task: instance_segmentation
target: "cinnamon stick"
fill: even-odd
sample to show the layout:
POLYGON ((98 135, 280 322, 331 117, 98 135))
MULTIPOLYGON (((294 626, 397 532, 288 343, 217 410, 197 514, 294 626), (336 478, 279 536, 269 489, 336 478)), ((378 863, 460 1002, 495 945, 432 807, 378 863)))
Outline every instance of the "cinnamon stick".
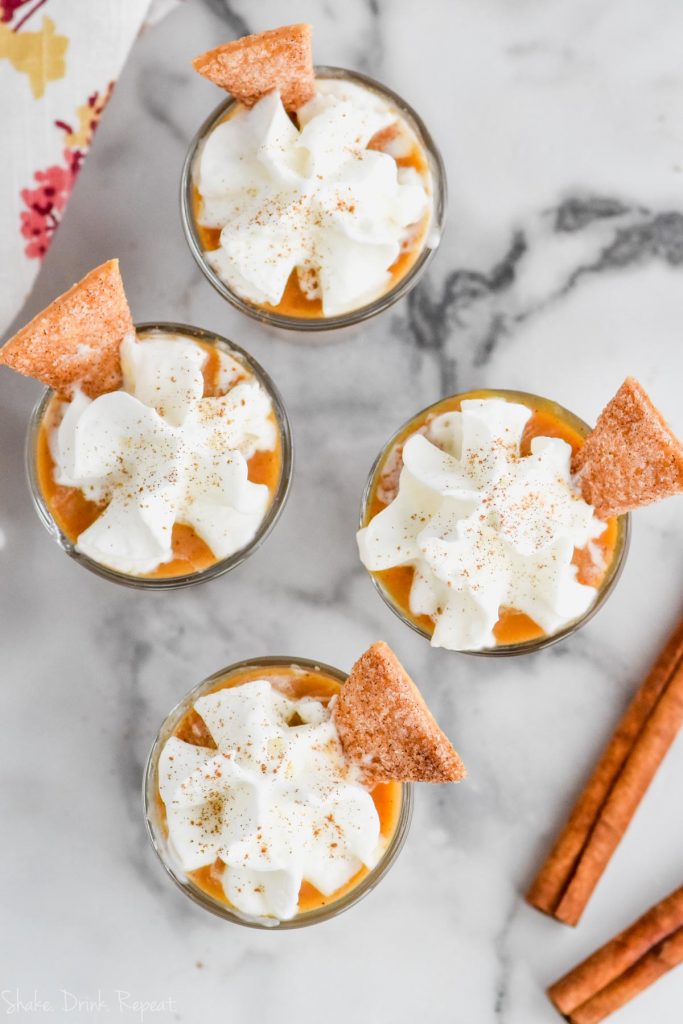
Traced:
POLYGON ((683 886, 651 908, 648 912, 548 989, 548 997, 571 1024, 597 1024, 636 996, 674 966, 683 962, 683 886))
POLYGON ((554 846, 527 894, 527 900, 533 906, 567 924, 577 924, 596 886, 664 757, 683 724, 683 623, 682 619, 622 718, 554 846))

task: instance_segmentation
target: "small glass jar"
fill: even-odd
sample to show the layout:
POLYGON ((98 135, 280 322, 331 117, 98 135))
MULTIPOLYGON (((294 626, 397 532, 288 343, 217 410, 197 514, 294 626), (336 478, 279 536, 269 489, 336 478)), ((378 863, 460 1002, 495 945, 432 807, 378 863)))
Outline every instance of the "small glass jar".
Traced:
POLYGON ((194 166, 196 157, 206 139, 216 126, 226 119, 236 102, 231 98, 224 101, 203 123, 191 144, 182 169, 180 196, 181 218, 183 229, 192 254, 206 278, 220 294, 238 310, 267 325, 306 333, 332 331, 357 325, 383 312, 411 291, 421 277, 438 246, 443 232, 447 201, 446 173, 442 158, 431 136, 419 116, 401 97, 368 76, 337 67, 315 66, 316 78, 345 80, 375 92, 398 110, 417 137, 429 166, 432 182, 432 217, 421 251, 405 274, 386 292, 373 301, 354 310, 330 317, 300 317, 282 314, 262 307, 243 298, 221 279, 205 258, 193 211, 194 166))
POLYGON ((396 826, 377 865, 364 876, 355 886, 340 897, 325 906, 298 913, 294 918, 282 921, 244 917, 227 904, 213 898, 189 877, 178 862, 170 846, 164 825, 158 792, 158 766, 162 749, 184 716, 198 698, 216 688, 217 684, 250 670, 296 667, 301 669, 320 672, 343 685, 348 675, 331 666, 310 660, 280 656, 272 656, 241 661, 218 671, 197 685, 177 704, 164 721, 153 744, 146 764, 143 786, 143 804, 148 835, 163 867, 174 883, 195 903, 226 921, 248 927, 275 930, 298 928, 320 923, 336 916, 356 904, 377 886, 394 863, 405 843, 412 818, 413 802, 412 784, 401 784, 401 804, 396 826))
MULTIPOLYGON (((593 429, 577 416, 557 403, 532 393, 505 389, 483 389, 457 394, 430 405, 404 423, 389 440, 373 463, 362 496, 359 528, 366 527, 370 521, 369 510, 383 469, 394 447, 403 438, 410 435, 412 425, 416 430, 431 416, 443 411, 446 403, 452 408, 458 407, 463 400, 474 398, 500 398, 526 405, 532 409, 545 409, 551 411, 555 417, 581 436, 586 437, 593 429)), ((623 569, 630 541, 630 515, 617 516, 617 534, 612 558, 598 589, 598 593, 591 607, 581 616, 554 633, 515 643, 502 644, 479 650, 459 650, 453 653, 487 657, 507 657, 531 653, 552 645, 573 634, 597 613, 612 592, 623 569)), ((373 584, 387 606, 407 625, 424 638, 430 640, 433 632, 427 629, 396 602, 377 574, 368 570, 373 584)))
POLYGON ((135 326, 137 337, 151 336, 157 332, 182 336, 206 345, 216 346, 245 366, 254 379, 260 383, 271 399, 277 424, 282 455, 280 477, 269 507, 253 539, 241 550, 198 571, 176 576, 160 577, 135 576, 120 572, 97 562, 76 549, 75 542, 66 535, 54 518, 40 486, 38 467, 38 443, 43 420, 55 395, 51 389, 46 389, 33 411, 29 426, 26 450, 26 470, 34 506, 42 523, 63 550, 86 569, 109 581, 138 589, 155 590, 171 590, 193 585, 213 579, 235 568, 247 559, 264 541, 276 523, 285 505, 293 474, 293 449, 289 422, 281 396, 267 373, 247 352, 234 343, 211 332, 187 325, 169 322, 145 322, 135 326))

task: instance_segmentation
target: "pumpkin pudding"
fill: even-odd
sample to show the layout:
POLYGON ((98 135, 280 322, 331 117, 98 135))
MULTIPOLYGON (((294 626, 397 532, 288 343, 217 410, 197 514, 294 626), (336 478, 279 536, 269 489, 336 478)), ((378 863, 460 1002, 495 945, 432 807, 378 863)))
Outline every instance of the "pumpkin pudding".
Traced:
POLYGON ((438 156, 431 153, 428 137, 407 107, 376 83, 337 69, 314 69, 310 57, 310 26, 292 26, 229 43, 196 59, 195 69, 236 97, 223 106, 202 130, 188 157, 183 195, 185 225, 196 258, 223 295, 285 327, 285 321, 327 322, 356 313, 399 288, 437 241, 441 195, 435 217, 435 178, 441 175, 438 156), (258 66, 258 81, 251 73, 258 66))
POLYGON ((146 809, 150 835, 160 858, 175 881, 199 903, 229 919, 268 926, 314 923, 349 906, 372 888, 399 852, 410 820, 410 780, 459 781, 464 775, 463 764, 434 721, 411 680, 385 644, 376 644, 357 662, 349 676, 327 666, 275 657, 242 663, 214 675, 189 694, 164 723, 151 754, 146 775, 146 809))
POLYGON ((245 353, 210 334, 180 325, 133 326, 129 313, 108 324, 92 278, 118 291, 120 306, 126 302, 115 261, 100 268, 55 303, 5 346, 0 359, 58 389, 44 397, 37 412, 30 456, 39 511, 68 552, 112 574, 148 581, 195 581, 205 572, 229 567, 253 545, 286 491, 289 437, 279 400, 257 365, 245 353), (78 330, 72 308, 88 308, 90 317, 87 330, 78 330), (61 340, 53 361, 49 357, 57 337, 61 340), (69 364, 72 349, 79 359, 69 364))
POLYGON ((520 653, 560 638, 586 619, 612 588, 625 555, 628 524, 625 513, 641 504, 683 489, 683 450, 644 395, 638 433, 624 444, 623 400, 617 396, 617 413, 603 416, 594 431, 556 403, 519 391, 475 391, 449 398, 421 412, 394 436, 375 464, 366 490, 358 539, 360 557, 389 606, 435 645, 454 650, 520 653), (610 481, 603 465, 603 491, 595 480, 599 459, 610 465, 610 481), (648 482, 635 494, 636 479, 648 482), (632 470, 634 458, 641 464, 637 474, 632 470))

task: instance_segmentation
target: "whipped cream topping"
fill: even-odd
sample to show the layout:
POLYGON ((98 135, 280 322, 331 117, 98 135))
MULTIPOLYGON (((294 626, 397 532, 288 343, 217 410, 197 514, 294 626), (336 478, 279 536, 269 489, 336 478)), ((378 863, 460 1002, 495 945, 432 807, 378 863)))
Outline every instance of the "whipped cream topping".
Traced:
POLYGON ((80 489, 88 500, 107 503, 101 515, 77 538, 76 549, 96 561, 122 573, 142 575, 173 559, 172 534, 174 523, 188 524, 209 547, 217 560, 227 558, 253 540, 271 502, 268 487, 248 480, 248 461, 257 450, 273 450, 278 440, 270 396, 239 362, 220 351, 219 385, 227 391, 219 397, 203 397, 206 350, 188 338, 157 333, 143 342, 129 335, 121 344, 123 388, 91 400, 79 391, 57 411, 61 417, 49 437, 56 483, 80 489))
POLYGON ((457 650, 475 650, 495 646, 494 627, 504 606, 524 612, 548 634, 555 633, 590 609, 598 589, 578 582, 573 553, 589 544, 606 529, 571 481, 571 446, 561 439, 540 436, 532 439, 530 455, 520 456, 520 442, 531 411, 527 406, 496 399, 462 401, 461 410, 440 415, 404 443, 397 495, 357 536, 361 560, 368 570, 376 572, 403 565, 415 567, 409 603, 412 614, 430 616, 435 624, 431 645, 457 650))
POLYGON ((303 881, 311 882, 324 896, 332 896, 364 866, 374 867, 381 853, 378 812, 369 793, 361 783, 358 769, 346 762, 329 708, 314 698, 288 699, 266 680, 257 680, 201 696, 194 705, 217 747, 196 746, 172 736, 163 746, 158 767, 159 791, 165 806, 169 844, 185 873, 222 861, 220 880, 227 899, 238 912, 250 918, 291 919, 297 912, 299 892, 303 881))
POLYGON ((202 199, 198 223, 221 230, 219 247, 205 256, 219 277, 241 297, 258 304, 279 304, 292 271, 297 270, 299 283, 308 299, 321 298, 324 316, 333 316, 361 307, 386 291, 392 280, 389 270, 405 247, 421 247, 431 205, 431 181, 411 167, 399 167, 392 154, 366 148, 373 136, 394 124, 399 132, 389 148, 399 156, 418 141, 402 116, 375 92, 341 80, 318 80, 314 97, 297 111, 298 129, 289 118, 276 91, 267 94, 250 109, 242 108, 210 132, 194 168, 195 184, 202 199))

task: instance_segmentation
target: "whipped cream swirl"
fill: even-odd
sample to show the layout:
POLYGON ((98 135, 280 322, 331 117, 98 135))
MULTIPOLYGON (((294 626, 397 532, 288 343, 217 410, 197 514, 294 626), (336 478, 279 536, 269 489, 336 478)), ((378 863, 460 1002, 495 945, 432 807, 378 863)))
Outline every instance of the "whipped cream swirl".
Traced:
POLYGON ((392 144, 399 154, 417 142, 405 119, 376 93, 342 80, 318 80, 314 97, 297 111, 298 129, 289 118, 276 91, 267 94, 250 109, 242 109, 213 129, 203 145, 194 169, 194 181, 202 200, 198 223, 221 231, 219 247, 205 256, 219 277, 242 297, 257 304, 279 304, 290 276, 296 268, 301 288, 309 299, 321 298, 324 316, 333 316, 360 307, 385 292, 391 282, 390 268, 405 247, 421 247, 431 207, 431 181, 411 167, 399 167, 391 153, 366 148, 375 134, 395 124, 398 133, 392 144))
POLYGON ((56 483, 80 489, 88 500, 107 503, 100 516, 77 538, 76 549, 105 566, 126 574, 142 575, 173 559, 172 536, 174 523, 188 524, 208 546, 217 560, 227 558, 252 540, 271 502, 268 487, 248 480, 248 461, 257 450, 274 450, 278 439, 270 396, 240 363, 220 351, 219 385, 228 391, 219 397, 203 397, 206 351, 190 339, 157 333, 145 341, 126 336, 121 346, 123 388, 91 400, 78 390, 69 404, 62 404, 60 421, 49 434, 56 483))
POLYGON ((375 866, 381 851, 378 812, 356 769, 346 762, 329 709, 315 698, 289 699, 272 687, 268 680, 257 680, 201 696, 193 706, 207 727, 217 747, 196 746, 172 736, 163 746, 158 767, 159 791, 165 806, 169 845, 185 873, 216 863, 226 898, 237 911, 249 918, 291 919, 297 912, 301 882, 308 881, 327 897, 333 895, 363 867, 375 866))
POLYGON ((423 433, 415 433, 403 446, 398 494, 357 536, 361 560, 368 570, 376 572, 404 565, 415 567, 410 597, 411 614, 429 616, 435 624, 431 645, 456 650, 475 650, 495 646, 494 627, 504 606, 525 613, 548 634, 555 633, 590 609, 598 589, 578 583, 573 551, 587 546, 606 529, 572 483, 570 470, 571 446, 559 438, 534 437, 529 455, 520 456, 520 442, 531 411, 525 405, 494 399, 462 401, 461 410, 436 416, 423 433))

